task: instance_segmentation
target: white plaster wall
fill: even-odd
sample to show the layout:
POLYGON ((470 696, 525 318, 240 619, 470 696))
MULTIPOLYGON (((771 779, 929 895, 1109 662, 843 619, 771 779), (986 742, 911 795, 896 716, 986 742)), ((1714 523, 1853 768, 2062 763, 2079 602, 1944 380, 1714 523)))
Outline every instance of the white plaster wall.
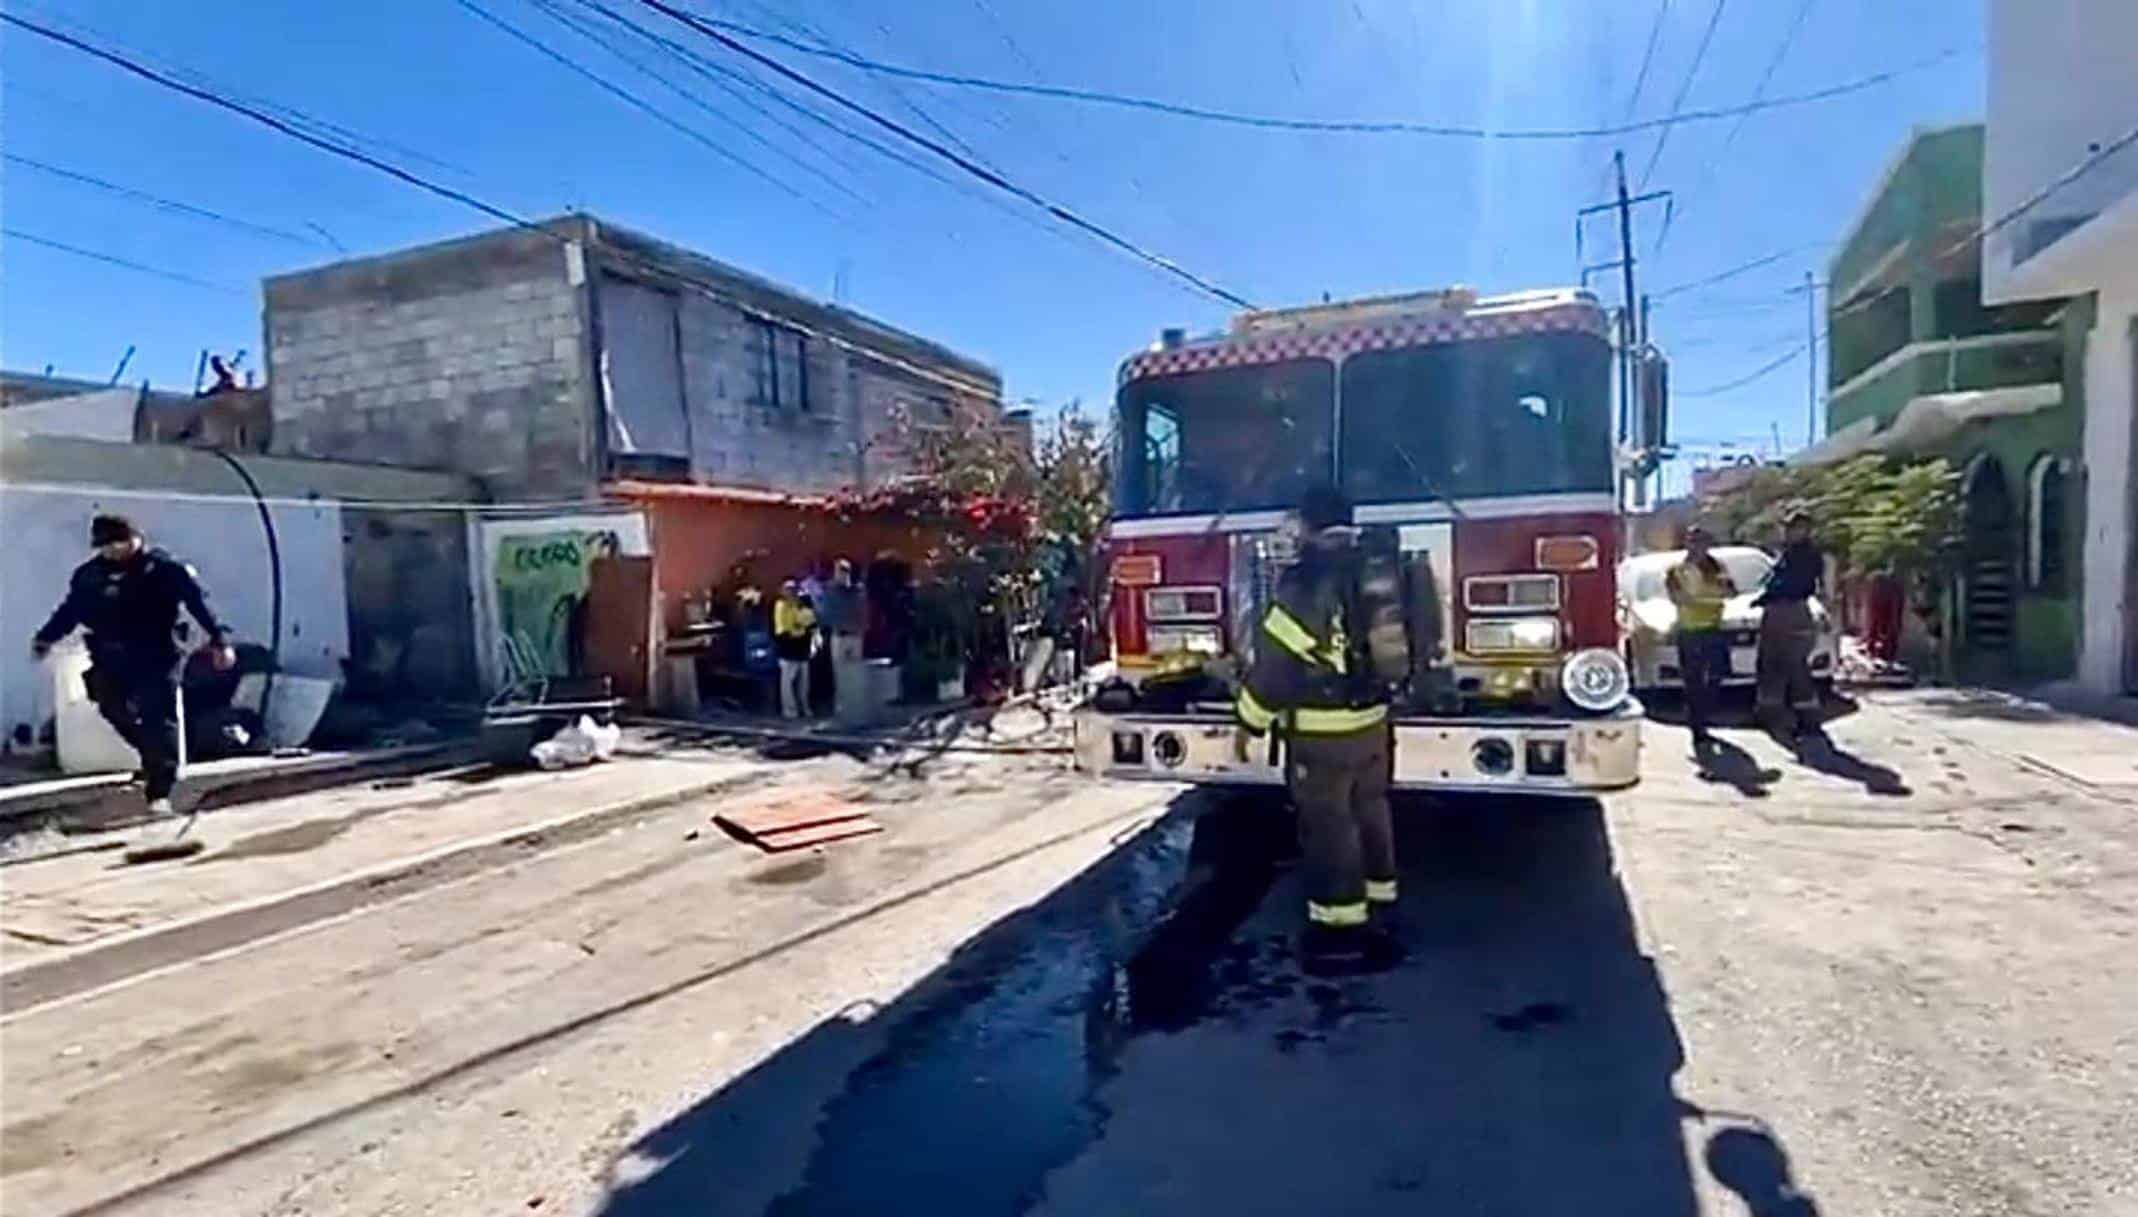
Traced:
POLYGON ((123 387, 11 406, 0 414, 0 442, 32 435, 73 437, 127 443, 133 439, 135 417, 141 394, 139 388, 123 387))
MULTIPOLYGON (((195 566, 207 590, 211 606, 241 641, 267 644, 271 620, 272 584, 267 544, 256 504, 232 476, 232 496, 126 491, 82 484, 0 483, 0 609, 0 746, 13 751, 17 724, 28 724, 34 733, 52 712, 50 677, 29 653, 30 639, 62 598, 72 569, 88 558, 88 522, 102 511, 126 515, 156 544, 195 566)), ((281 555, 284 595, 282 665, 285 672, 338 679, 348 646, 340 512, 334 503, 272 506, 281 555)))
POLYGON ((2131 536, 2134 526, 2130 488, 2134 476, 2132 442, 2134 389, 2133 325, 2138 323, 2138 249, 2133 250, 2099 291, 2096 323, 2087 352, 2083 457, 2087 501, 2083 561, 2082 629, 2078 673, 2081 683, 2098 692, 2121 692, 2130 582, 2131 536))
MULTIPOLYGON (((2003 217, 2086 159, 2092 148, 2107 146, 2138 122, 2138 6, 2133 0, 1992 0, 1990 7, 1984 197, 1986 216, 2003 217)), ((2045 219, 2101 211, 2138 189, 2138 146, 2104 159, 2097 168, 2041 203, 2029 217, 2045 219)), ((2018 235, 2023 223, 1992 237, 1985 248, 1985 285, 1992 300, 2007 298, 2011 251, 2009 239, 2018 235)), ((2066 294, 2052 285, 2043 285, 2042 295, 2066 294)))

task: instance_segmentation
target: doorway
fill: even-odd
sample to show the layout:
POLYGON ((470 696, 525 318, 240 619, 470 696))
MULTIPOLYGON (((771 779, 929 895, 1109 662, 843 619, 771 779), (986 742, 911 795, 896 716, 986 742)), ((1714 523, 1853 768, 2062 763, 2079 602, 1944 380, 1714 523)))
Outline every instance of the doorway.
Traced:
POLYGON ((2016 512, 2003 467, 1994 456, 1983 455, 1969 465, 1962 491, 1963 521, 1961 635, 1972 659, 2004 658, 2012 649, 2016 589, 2013 557, 2017 532, 2016 512))

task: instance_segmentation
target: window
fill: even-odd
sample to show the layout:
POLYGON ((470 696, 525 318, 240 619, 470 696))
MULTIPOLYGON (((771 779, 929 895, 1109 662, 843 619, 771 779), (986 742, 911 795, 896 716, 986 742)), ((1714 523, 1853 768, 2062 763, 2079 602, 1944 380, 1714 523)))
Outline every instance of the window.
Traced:
POLYGON ((2064 595, 2067 589, 2066 563, 2069 504, 2068 499, 2069 461, 2044 453, 2030 467, 2028 478, 2027 574, 2029 586, 2051 595, 2064 595))
POLYGON ((678 344, 676 295, 646 284, 606 274, 600 280, 601 339, 600 371, 610 459, 614 471, 633 476, 687 476, 691 449, 678 344))
POLYGON ((1213 513, 1292 507, 1309 485, 1332 476, 1334 368, 1327 360, 1298 360, 1282 363, 1217 369, 1130 382, 1121 388, 1117 408, 1120 473, 1115 480, 1116 508, 1123 515, 1213 513))
POLYGON ((806 411, 810 408, 805 336, 801 331, 769 321, 754 320, 752 337, 753 402, 773 409, 806 411))
POLYGON ((1342 468, 1344 489, 1359 503, 1415 502, 1434 498, 1612 490, 1610 351, 1604 342, 1581 334, 1519 336, 1368 352, 1350 356, 1342 370, 1342 468))

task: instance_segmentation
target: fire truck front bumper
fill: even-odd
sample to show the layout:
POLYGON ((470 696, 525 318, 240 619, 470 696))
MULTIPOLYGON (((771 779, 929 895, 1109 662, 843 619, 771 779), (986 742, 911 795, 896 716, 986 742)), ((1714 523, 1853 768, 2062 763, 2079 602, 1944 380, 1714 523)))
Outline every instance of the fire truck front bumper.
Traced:
MULTIPOLYGON (((1399 789, 1456 792, 1495 792, 1578 797, 1630 787, 1638 781, 1643 707, 1633 700, 1616 711, 1598 716, 1402 717, 1395 720, 1394 786, 1399 789)), ((1206 784, 1281 785, 1284 781, 1282 744, 1267 737, 1248 740, 1244 759, 1239 753, 1232 720, 1218 715, 1107 713, 1087 705, 1074 715, 1075 761, 1081 771, 1108 778, 1206 784)))

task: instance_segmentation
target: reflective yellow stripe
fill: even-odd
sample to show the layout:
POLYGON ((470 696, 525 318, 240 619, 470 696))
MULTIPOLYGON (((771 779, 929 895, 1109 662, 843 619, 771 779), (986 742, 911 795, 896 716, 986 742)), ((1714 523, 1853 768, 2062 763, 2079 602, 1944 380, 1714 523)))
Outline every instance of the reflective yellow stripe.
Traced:
POLYGON ((1398 898, 1397 881, 1393 879, 1383 880, 1369 880, 1365 884, 1367 902, 1372 903, 1394 903, 1398 898))
POLYGON ((1326 905, 1309 901, 1307 918, 1314 924, 1336 927, 1355 927, 1367 924, 1369 920, 1368 907, 1365 901, 1348 904, 1326 905))
POLYGON ((1385 722, 1387 714, 1387 706, 1377 705, 1353 709, 1331 709, 1301 708, 1294 712, 1293 726, 1300 734, 1335 735, 1357 732, 1385 722))
POLYGON ((1349 644, 1341 622, 1332 623, 1331 638, 1323 649, 1322 661, 1340 675, 1348 673, 1349 644))
POLYGON ((1261 702, 1244 683, 1240 688, 1236 702, 1236 712, 1241 722, 1252 731, 1259 732, 1267 731, 1275 723, 1276 713, 1261 702))
POLYGON ((1321 662, 1318 652, 1319 644, 1310 632, 1287 610, 1280 605, 1272 605, 1265 618, 1264 627, 1277 642, 1303 661, 1310 663, 1321 662))

